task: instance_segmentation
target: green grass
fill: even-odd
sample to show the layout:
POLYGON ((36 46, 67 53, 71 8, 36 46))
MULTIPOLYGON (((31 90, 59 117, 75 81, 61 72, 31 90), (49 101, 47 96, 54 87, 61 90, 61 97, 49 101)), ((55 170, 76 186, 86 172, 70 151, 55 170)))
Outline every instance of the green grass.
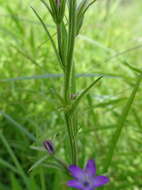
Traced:
MULTIPOLYGON (((115 1, 111 3, 110 10, 106 9, 106 1, 98 1, 90 10, 87 14, 85 20, 81 33, 78 37, 75 51, 77 90, 79 94, 95 80, 99 75, 104 75, 103 79, 83 97, 78 109, 77 109, 79 133, 77 137, 79 141, 78 145, 79 163, 82 167, 87 159, 92 157, 97 161, 98 174, 107 169, 107 176, 110 176, 111 182, 102 189, 129 190, 140 190, 142 186, 141 178, 142 172, 141 134, 142 130, 141 109, 142 105, 141 92, 142 91, 139 75, 141 71, 141 43, 142 45, 141 30, 142 26, 141 21, 142 17, 141 12, 142 3, 140 0, 127 2, 127 0, 124 5, 120 0, 115 1)), ((0 156, 0 189, 5 190, 47 190, 68 189, 65 184, 67 179, 60 171, 48 156, 47 152, 42 148, 42 142, 46 139, 52 139, 55 143, 57 154, 60 158, 69 160, 69 156, 65 154, 66 146, 65 142, 68 138, 64 122, 62 108, 59 100, 54 92, 63 92, 63 79, 61 71, 50 42, 41 25, 31 9, 31 5, 38 11, 46 23, 51 33, 55 36, 55 28, 50 17, 45 8, 39 1, 34 2, 27 0, 26 1, 10 0, 5 1, 1 0, 0 13, 1 18, 0 29, 0 91, 0 143, 1 147, 0 156)))

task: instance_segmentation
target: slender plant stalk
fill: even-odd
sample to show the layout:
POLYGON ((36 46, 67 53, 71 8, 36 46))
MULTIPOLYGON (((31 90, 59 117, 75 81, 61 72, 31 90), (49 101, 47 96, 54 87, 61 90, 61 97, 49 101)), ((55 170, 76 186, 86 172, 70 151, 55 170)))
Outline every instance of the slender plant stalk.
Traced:
MULTIPOLYGON (((68 34, 68 46, 67 51, 66 68, 64 78, 64 82, 65 86, 64 87, 64 96, 66 105, 70 107, 71 105, 71 83, 72 79, 73 63, 73 58, 75 41, 76 25, 76 0, 73 0, 69 2, 69 17, 68 34)), ((70 113, 70 109, 65 113, 66 122, 66 126, 67 124, 69 131, 68 129, 68 134, 70 135, 72 140, 69 142, 72 143, 72 162, 73 164, 77 164, 77 153, 76 142, 75 133, 74 118, 72 114, 70 113)))
POLYGON ((57 35, 58 47, 59 55, 63 65, 64 65, 62 55, 62 49, 61 44, 62 36, 61 29, 62 31, 61 26, 62 28, 61 24, 57 24, 56 28, 57 26, 57 35))
MULTIPOLYGON (((72 101, 71 98, 71 92, 72 84, 71 86, 72 80, 72 76, 74 77, 72 74, 73 61, 74 47, 75 43, 76 21, 76 0, 73 0, 69 2, 69 22, 68 26, 67 45, 67 56, 63 58, 63 56, 65 49, 63 49, 62 44, 62 35, 62 24, 63 20, 61 23, 57 23, 56 28, 57 26, 57 33, 58 49, 60 57, 61 61, 62 59, 62 63, 65 67, 64 76, 64 93, 65 111, 65 120, 67 128, 69 139, 71 150, 71 159, 73 164, 76 164, 77 162, 77 150, 76 146, 75 129, 75 124, 74 119, 75 119, 71 113, 70 115, 70 109, 72 101)), ((75 81, 74 78, 73 81, 75 81)))
POLYGON ((73 57, 75 41, 76 24, 76 0, 73 0, 69 2, 69 17, 68 38, 68 45, 67 58, 66 62, 65 79, 65 100, 67 104, 70 102, 70 89, 71 79, 71 75, 73 63, 73 57))
MULTIPOLYGON (((77 94, 76 93, 76 82, 75 67, 75 61, 73 61, 72 75, 71 80, 71 97, 73 100, 76 99, 77 94)), ((77 132, 77 112, 76 110, 73 114, 73 123, 75 135, 76 138, 77 132)))
MULTIPOLYGON (((71 118, 70 113, 69 115, 68 111, 65 111, 65 120, 67 128, 69 139, 71 150, 71 159, 73 163, 77 162, 75 160, 75 154, 74 141, 73 130, 73 126, 71 125, 71 121, 72 122, 70 118, 71 118)), ((58 48, 59 54, 62 61, 63 66, 65 64, 68 65, 65 63, 64 62, 64 60, 62 56, 63 55, 62 53, 64 52, 61 52, 65 50, 64 49, 63 50, 61 46, 62 36, 62 23, 60 23, 56 25, 57 29, 57 34, 58 48)), ((64 97, 64 98, 66 109, 68 109, 68 102, 70 101, 68 96, 66 99, 66 94, 64 97)), ((65 94, 66 90, 67 89, 70 90, 69 88, 70 88, 69 84, 65 90, 64 88, 65 92, 63 93, 65 94)), ((66 80, 66 76, 64 72, 64 83, 67 83, 65 82, 66 80)), ((65 68, 66 70, 66 67, 65 68)))

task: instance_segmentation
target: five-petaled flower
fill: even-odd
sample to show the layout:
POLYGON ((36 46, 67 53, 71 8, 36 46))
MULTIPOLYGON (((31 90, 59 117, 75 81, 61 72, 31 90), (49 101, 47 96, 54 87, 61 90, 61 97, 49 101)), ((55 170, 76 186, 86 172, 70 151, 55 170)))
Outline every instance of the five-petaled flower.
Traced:
POLYGON ((68 181, 67 184, 70 187, 82 190, 94 190, 98 187, 103 185, 109 182, 109 178, 108 178, 105 176, 96 176, 96 166, 94 160, 88 160, 87 164, 85 168, 86 169, 82 169, 75 165, 70 165, 69 167, 69 171, 71 174, 75 179, 73 180, 68 181))

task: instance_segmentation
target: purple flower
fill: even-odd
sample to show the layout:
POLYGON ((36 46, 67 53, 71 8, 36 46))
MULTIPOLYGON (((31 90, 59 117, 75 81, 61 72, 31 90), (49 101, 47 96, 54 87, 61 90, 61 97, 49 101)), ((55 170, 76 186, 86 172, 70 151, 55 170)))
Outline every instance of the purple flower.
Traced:
POLYGON ((47 140, 43 142, 43 144, 45 148, 48 152, 49 154, 53 154, 55 152, 54 147, 52 141, 48 140, 47 140))
POLYGON ((98 187, 103 185, 109 182, 109 178, 108 178, 104 176, 96 176, 96 166, 94 160, 88 160, 87 164, 85 168, 86 169, 80 169, 78 166, 74 165, 69 166, 69 170, 71 174, 75 179, 73 180, 68 181, 67 185, 70 187, 75 188, 82 190, 94 190, 98 187))

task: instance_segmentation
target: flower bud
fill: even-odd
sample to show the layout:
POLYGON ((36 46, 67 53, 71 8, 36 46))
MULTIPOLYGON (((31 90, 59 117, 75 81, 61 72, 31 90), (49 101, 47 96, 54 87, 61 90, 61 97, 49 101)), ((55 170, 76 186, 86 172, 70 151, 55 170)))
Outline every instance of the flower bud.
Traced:
POLYGON ((55 151, 54 148, 52 141, 48 140, 47 140, 43 142, 43 144, 45 148, 48 152, 50 154, 54 154, 55 151))

